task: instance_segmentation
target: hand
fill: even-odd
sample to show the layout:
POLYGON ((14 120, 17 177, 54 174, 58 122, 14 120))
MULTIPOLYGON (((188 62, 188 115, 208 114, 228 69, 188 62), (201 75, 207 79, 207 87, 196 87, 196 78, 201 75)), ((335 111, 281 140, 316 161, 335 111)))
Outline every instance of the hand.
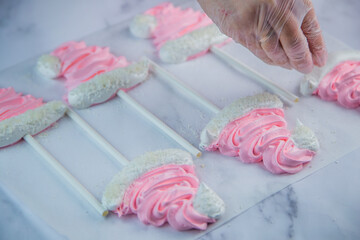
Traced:
POLYGON ((268 64, 277 65, 290 69, 293 68, 303 73, 307 73, 311 72, 314 65, 323 66, 326 62, 327 56, 327 52, 318 21, 311 0, 198 0, 205 13, 210 17, 223 33, 227 35, 246 47, 258 57, 268 64))

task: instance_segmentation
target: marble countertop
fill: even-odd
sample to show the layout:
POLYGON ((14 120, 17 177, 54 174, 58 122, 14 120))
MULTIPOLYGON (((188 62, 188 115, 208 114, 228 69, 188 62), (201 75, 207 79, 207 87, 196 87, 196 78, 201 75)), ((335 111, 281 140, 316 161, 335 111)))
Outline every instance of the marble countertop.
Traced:
MULTIPOLYGON (((356 239, 360 239, 360 209, 359 205, 360 195, 360 161, 360 148, 317 172, 264 200, 219 228, 205 235, 201 239, 356 239)), ((127 1, 123 0, 89 1, 47 1, 43 0, 17 1, 4 0, 0 4, 0 71, 27 59, 48 51, 65 41, 76 39, 120 22, 162 1, 158 0, 137 0, 127 1)), ((360 9, 360 2, 356 0, 337 1, 333 0, 313 0, 314 4, 324 31, 334 36, 353 48, 360 49, 360 23, 358 13, 360 9)), ((50 229, 39 231, 41 220, 33 216, 31 212, 25 209, 17 209, 18 201, 11 192, 7 191, 0 186, 0 239, 67 239, 50 229)))

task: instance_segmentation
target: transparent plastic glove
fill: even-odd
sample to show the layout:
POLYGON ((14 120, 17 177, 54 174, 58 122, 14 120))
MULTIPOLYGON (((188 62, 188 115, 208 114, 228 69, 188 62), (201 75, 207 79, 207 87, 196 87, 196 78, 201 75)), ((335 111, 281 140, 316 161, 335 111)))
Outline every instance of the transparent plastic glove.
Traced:
POLYGON ((220 29, 225 34, 232 38, 246 47, 258 57, 268 64, 277 65, 290 69, 294 68, 299 71, 305 73, 310 73, 314 65, 323 66, 326 62, 327 56, 327 52, 318 21, 311 0, 198 0, 201 6, 206 13, 220 29))

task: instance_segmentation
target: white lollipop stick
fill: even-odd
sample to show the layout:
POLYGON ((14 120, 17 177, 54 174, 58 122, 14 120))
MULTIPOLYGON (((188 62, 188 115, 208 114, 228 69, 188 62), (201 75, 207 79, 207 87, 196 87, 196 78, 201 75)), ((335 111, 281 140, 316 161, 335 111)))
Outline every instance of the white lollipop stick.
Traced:
POLYGON ((292 104, 299 101, 299 97, 281 87, 249 67, 244 64, 230 55, 219 48, 213 45, 210 49, 214 54, 227 63, 235 69, 257 81, 259 83, 266 87, 269 90, 278 96, 291 105, 292 104))
POLYGON ((74 111, 72 109, 68 108, 67 113, 67 115, 85 131, 106 151, 117 161, 115 162, 119 164, 122 166, 126 165, 129 161, 117 150, 102 136, 93 128, 83 119, 74 111))
POLYGON ((122 90, 118 91, 117 96, 124 100, 124 101, 130 105, 156 126, 173 139, 186 149, 192 154, 197 157, 201 157, 201 152, 178 134, 172 129, 164 123, 158 118, 138 103, 126 93, 122 90))
POLYGON ((147 59, 150 63, 152 72, 159 76, 164 80, 170 84, 174 86, 181 91, 190 98, 198 102, 208 109, 212 112, 216 114, 220 111, 220 109, 212 103, 210 102, 192 89, 187 86, 179 80, 172 74, 154 62, 149 59, 147 59))
POLYGON ((103 216, 107 216, 108 212, 96 198, 80 183, 48 152, 45 148, 30 135, 25 135, 24 140, 39 153, 54 170, 73 188, 99 213, 103 216))

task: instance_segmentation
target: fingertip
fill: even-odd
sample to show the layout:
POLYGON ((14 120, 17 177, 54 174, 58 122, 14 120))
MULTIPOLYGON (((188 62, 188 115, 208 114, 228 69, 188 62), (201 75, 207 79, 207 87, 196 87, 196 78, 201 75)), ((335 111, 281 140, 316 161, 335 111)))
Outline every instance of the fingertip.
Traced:
POLYGON ((299 65, 296 67, 294 68, 298 71, 304 74, 308 74, 312 72, 313 68, 313 64, 308 64, 304 65, 299 65))
POLYGON ((286 69, 291 70, 293 69, 290 63, 287 63, 282 65, 280 66, 286 69))

